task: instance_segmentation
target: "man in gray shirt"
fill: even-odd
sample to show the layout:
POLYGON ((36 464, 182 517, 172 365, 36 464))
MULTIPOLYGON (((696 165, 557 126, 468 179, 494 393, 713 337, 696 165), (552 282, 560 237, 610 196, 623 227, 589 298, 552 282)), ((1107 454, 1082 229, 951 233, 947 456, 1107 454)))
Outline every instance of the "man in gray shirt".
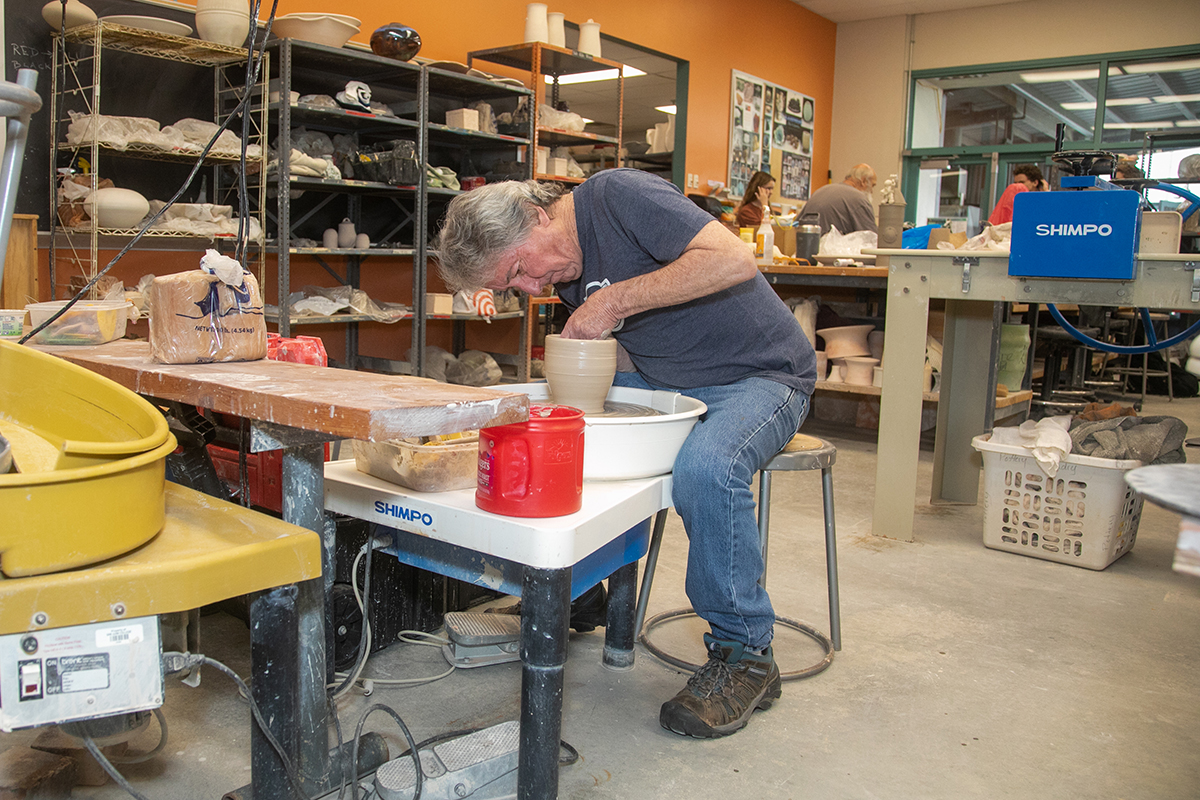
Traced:
POLYGON ((535 295, 552 282, 571 315, 561 334, 567 338, 595 339, 610 331, 620 346, 616 386, 675 391, 706 403, 707 410, 688 436, 674 463, 672 501, 690 538, 686 582, 688 600, 712 630, 704 638, 709 659, 678 694, 660 708, 660 725, 678 734, 699 738, 726 736, 743 728, 755 710, 769 708, 781 695, 781 681, 771 646, 775 617, 769 596, 757 582, 764 570, 750 486, 756 472, 789 441, 807 414, 816 376, 814 352, 799 325, 759 271, 744 244, 665 180, 638 170, 612 169, 597 173, 568 194, 553 186, 530 181, 490 184, 458 196, 450 204, 438 239, 439 269, 449 287, 517 288, 535 295))
POLYGON ((847 234, 861 230, 877 232, 877 225, 870 197, 876 182, 876 174, 868 164, 857 164, 847 175, 842 183, 823 186, 814 192, 802 210, 802 214, 817 213, 822 235, 828 233, 831 227, 836 227, 840 233, 847 234))

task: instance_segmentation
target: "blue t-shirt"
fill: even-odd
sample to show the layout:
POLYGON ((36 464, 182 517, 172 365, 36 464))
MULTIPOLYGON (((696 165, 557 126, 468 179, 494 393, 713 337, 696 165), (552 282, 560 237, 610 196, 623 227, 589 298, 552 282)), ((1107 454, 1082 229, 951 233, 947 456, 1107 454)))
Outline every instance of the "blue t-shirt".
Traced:
MULTIPOLYGON (((727 385, 749 377, 764 377, 811 394, 815 386, 815 354, 797 321, 760 273, 743 283, 685 303, 638 313, 621 321, 613 332, 641 375, 652 384, 677 389, 727 385)), ((654 271, 677 259, 711 217, 664 179, 636 169, 610 169, 591 177, 573 191, 577 229, 583 257, 583 272, 577 280, 555 286, 564 304, 573 312, 596 289, 654 271)))

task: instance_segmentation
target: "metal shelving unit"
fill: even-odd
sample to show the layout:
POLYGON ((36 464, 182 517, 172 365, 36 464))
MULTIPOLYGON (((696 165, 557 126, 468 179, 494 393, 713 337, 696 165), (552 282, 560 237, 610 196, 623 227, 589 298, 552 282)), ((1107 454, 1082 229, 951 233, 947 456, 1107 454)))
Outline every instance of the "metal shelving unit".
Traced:
MULTIPOLYGON (((468 66, 476 60, 506 66, 529 74, 528 81, 535 106, 545 103, 554 106, 559 101, 560 77, 604 70, 616 70, 616 138, 583 131, 579 132, 566 131, 535 125, 532 137, 532 153, 539 146, 560 146, 608 144, 615 145, 615 166, 621 166, 621 132, 623 125, 624 67, 621 63, 542 43, 535 42, 518 45, 468 52, 468 66), (546 99, 546 85, 542 76, 551 76, 550 97, 546 99)), ((539 179, 576 183, 583 180, 543 174, 534 174, 539 179)), ((536 106, 531 112, 531 117, 537 119, 536 106)))
POLYGON ((429 245, 444 203, 462 192, 429 185, 426 165, 453 167, 461 178, 476 173, 470 167, 487 167, 506 154, 515 161, 518 151, 528 146, 531 138, 451 128, 445 124, 445 112, 480 100, 513 108, 531 92, 482 78, 401 62, 351 48, 334 48, 293 40, 277 40, 267 46, 273 52, 272 97, 291 98, 291 92, 334 95, 353 79, 369 85, 373 99, 390 107, 398 116, 382 116, 366 112, 277 101, 271 104, 272 135, 278 154, 278 167, 268 180, 275 190, 275 207, 266 214, 273 233, 271 249, 277 256, 279 314, 267 317, 286 336, 294 326, 341 324, 347 325, 345 367, 422 375, 427 323, 447 318, 459 326, 482 319, 473 315, 428 315, 425 309, 426 278, 429 261, 429 245), (292 257, 312 258, 341 284, 359 287, 367 260, 391 269, 399 258, 412 258, 411 312, 402 319, 411 322, 412 362, 363 356, 359 351, 359 324, 375 322, 365 315, 337 314, 326 317, 293 315, 287 298, 292 286, 292 257), (356 179, 336 179, 291 175, 290 158, 295 127, 352 137, 357 147, 400 139, 413 142, 419 168, 416 184, 398 185, 356 179), (325 223, 346 217, 374 241, 392 245, 368 248, 324 248, 291 244, 298 238, 315 239, 325 223), (345 261, 342 273, 327 262, 334 257, 345 261), (293 201, 294 192, 303 192, 307 198, 293 201))
MULTIPOLYGON (((57 208, 58 170, 87 160, 90 190, 94 192, 113 159, 132 159, 194 164, 201 154, 200 148, 166 149, 143 143, 120 145, 93 137, 73 145, 65 140, 71 112, 84 115, 93 132, 99 129, 105 80, 104 64, 116 53, 213 69, 213 119, 220 124, 234 112, 245 90, 245 50, 174 35, 165 34, 100 21, 68 30, 54 39, 51 108, 50 216, 49 263, 52 298, 57 295, 58 247, 69 249, 71 260, 81 265, 86 279, 97 275, 100 246, 123 246, 138 230, 100 228, 93 214, 86 228, 67 228, 60 224, 57 208), (81 238, 87 241, 87 258, 81 254, 81 238)), ((242 155, 225 152, 207 155, 204 163, 214 165, 211 174, 215 198, 232 206, 236 198, 236 184, 224 178, 221 166, 240 164, 242 155)), ((168 230, 147 231, 147 239, 194 241, 197 251, 214 242, 234 241, 234 235, 208 237, 168 230)), ((250 114, 250 145, 259 145, 258 170, 266 169, 266 153, 264 143, 265 111, 250 114)), ((260 106, 265 107, 267 98, 266 62, 255 91, 261 94, 260 106)), ((254 205, 261 210, 264 197, 261 191, 254 205)), ((261 242, 257 260, 262 263, 261 242)))

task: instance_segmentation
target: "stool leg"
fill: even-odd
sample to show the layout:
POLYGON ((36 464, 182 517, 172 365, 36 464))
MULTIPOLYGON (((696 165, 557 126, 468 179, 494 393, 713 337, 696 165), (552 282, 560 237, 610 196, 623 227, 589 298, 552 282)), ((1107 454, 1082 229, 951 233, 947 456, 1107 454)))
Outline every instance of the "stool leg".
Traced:
POLYGON ((765 589, 766 585, 767 564, 770 517, 770 501, 772 476, 770 470, 759 470, 758 518, 758 523, 763 571, 757 583, 765 589))
POLYGON ((826 536, 827 578, 830 614, 831 640, 835 650, 841 651, 840 610, 840 603, 838 585, 838 577, 832 472, 831 468, 824 468, 822 474, 823 506, 826 536))
POLYGON ((646 565, 636 607, 634 627, 634 641, 640 639, 647 609, 649 595, 661 546, 668 510, 663 508, 656 515, 647 557, 646 565))
POLYGON ((604 667, 619 671, 631 669, 634 665, 635 656, 634 651, 634 605, 637 577, 637 562, 635 561, 618 568, 609 578, 609 593, 604 648, 602 662, 604 667))

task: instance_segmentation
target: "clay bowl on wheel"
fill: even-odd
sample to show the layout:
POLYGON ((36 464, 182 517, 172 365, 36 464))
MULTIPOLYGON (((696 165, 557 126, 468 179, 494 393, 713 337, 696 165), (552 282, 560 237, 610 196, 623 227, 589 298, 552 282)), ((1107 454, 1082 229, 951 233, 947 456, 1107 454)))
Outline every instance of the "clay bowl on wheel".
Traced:
POLYGON ((864 325, 843 326, 817 330, 816 332, 825 342, 825 352, 829 359, 871 355, 867 339, 868 334, 874 330, 874 325, 866 324, 864 325))

